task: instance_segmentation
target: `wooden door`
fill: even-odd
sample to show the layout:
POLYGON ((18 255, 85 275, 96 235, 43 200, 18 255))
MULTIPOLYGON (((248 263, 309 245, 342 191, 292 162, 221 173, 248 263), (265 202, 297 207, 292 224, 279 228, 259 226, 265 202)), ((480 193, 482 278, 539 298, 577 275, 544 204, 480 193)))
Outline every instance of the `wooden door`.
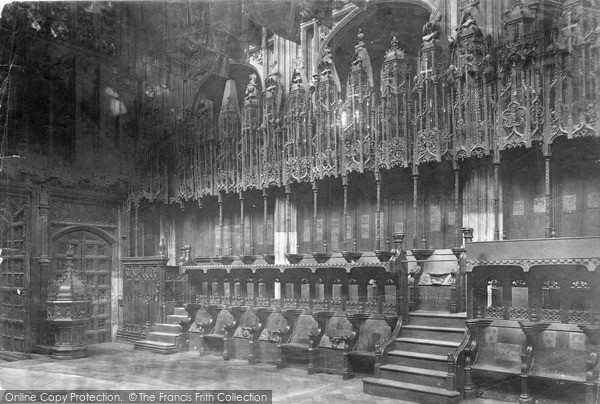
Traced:
POLYGON ((75 245, 75 253, 73 261, 75 266, 75 273, 86 286, 92 297, 92 318, 86 330, 86 340, 88 344, 107 342, 111 341, 111 276, 113 269, 113 249, 111 244, 101 237, 87 230, 78 230, 62 236, 53 242, 53 251, 52 268, 54 272, 54 279, 58 279, 66 269, 66 251, 68 243, 75 245))

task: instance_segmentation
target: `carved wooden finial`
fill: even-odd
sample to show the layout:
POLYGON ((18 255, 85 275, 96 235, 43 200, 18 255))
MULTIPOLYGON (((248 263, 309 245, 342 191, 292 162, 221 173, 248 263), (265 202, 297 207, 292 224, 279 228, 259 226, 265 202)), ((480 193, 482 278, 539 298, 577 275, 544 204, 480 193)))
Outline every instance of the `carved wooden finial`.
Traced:
POLYGON ((73 258, 73 257, 75 253, 75 248, 76 248, 75 244, 68 243, 66 247, 66 254, 68 258, 73 258))

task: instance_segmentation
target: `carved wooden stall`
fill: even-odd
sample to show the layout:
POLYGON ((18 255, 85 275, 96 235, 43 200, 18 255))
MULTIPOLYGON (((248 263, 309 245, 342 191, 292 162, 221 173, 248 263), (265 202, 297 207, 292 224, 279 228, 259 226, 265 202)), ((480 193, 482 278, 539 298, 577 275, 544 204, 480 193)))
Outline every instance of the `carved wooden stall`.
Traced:
POLYGON ((163 323, 166 318, 166 313, 164 313, 161 299, 164 295, 164 276, 167 259, 160 256, 153 257, 126 257, 121 260, 124 276, 123 295, 119 297, 119 303, 122 307, 123 316, 116 337, 131 341, 140 340, 146 337, 151 330, 151 326, 156 323, 163 323))
POLYGON ((500 242, 479 242, 467 244, 467 281, 471 286, 468 290, 469 331, 465 368, 467 375, 465 390, 467 397, 475 396, 477 388, 493 391, 490 380, 495 384, 520 380, 520 400, 526 403, 543 394, 545 383, 572 384, 569 396, 579 394, 580 399, 590 403, 596 402, 599 383, 597 376, 599 369, 598 359, 599 296, 600 278, 598 271, 600 259, 597 249, 600 239, 596 237, 579 238, 559 238, 528 240, 512 240, 500 242))

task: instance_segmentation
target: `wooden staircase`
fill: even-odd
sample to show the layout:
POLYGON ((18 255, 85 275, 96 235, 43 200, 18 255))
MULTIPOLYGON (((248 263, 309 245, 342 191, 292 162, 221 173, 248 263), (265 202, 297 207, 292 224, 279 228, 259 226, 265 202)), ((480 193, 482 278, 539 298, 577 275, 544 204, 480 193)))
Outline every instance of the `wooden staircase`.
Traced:
POLYGON ((134 342, 134 349, 148 350, 156 353, 165 354, 169 354, 179 352, 182 347, 182 331, 181 321, 186 322, 188 321, 188 314, 184 308, 179 307, 174 309, 174 314, 167 316, 167 324, 156 324, 154 331, 148 333, 147 339, 134 342))
POLYGON ((448 353, 454 353, 459 346, 466 330, 465 323, 466 313, 454 314, 439 312, 416 311, 409 313, 409 320, 407 325, 402 326, 399 336, 394 342, 394 349, 388 352, 376 377, 363 378, 363 389, 365 393, 421 403, 458 403, 460 399, 460 393, 454 389, 454 382, 453 377, 448 375, 448 353))

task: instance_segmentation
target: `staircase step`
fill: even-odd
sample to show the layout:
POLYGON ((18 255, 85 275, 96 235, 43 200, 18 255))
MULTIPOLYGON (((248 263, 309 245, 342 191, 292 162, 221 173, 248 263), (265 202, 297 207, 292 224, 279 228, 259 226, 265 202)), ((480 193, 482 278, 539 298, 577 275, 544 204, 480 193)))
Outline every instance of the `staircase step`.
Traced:
POLYGON ((381 372, 380 377, 385 379, 417 384, 434 387, 443 388, 446 382, 447 372, 436 370, 389 364, 387 364, 380 367, 381 372))
POLYGON ((388 353, 388 363, 393 364, 402 365, 443 371, 447 369, 447 355, 438 355, 408 351, 393 350, 388 353))
POLYGON ((466 313, 450 313, 427 311, 414 311, 409 313, 409 319, 408 324, 411 325, 435 326, 442 327, 446 327, 465 328, 466 313))
POLYGON ((450 352, 454 352, 459 346, 461 342, 453 341, 446 341, 417 338, 400 337, 395 340, 397 350, 406 351, 434 354, 435 355, 446 355, 450 352))
POLYGON ((177 345, 156 341, 145 340, 141 340, 134 343, 134 349, 146 350, 149 351, 162 354, 168 354, 175 353, 179 352, 179 348, 177 345))
POLYGON ((377 395, 396 399, 401 398, 406 401, 410 401, 423 404, 459 404, 460 393, 456 391, 410 383, 370 377, 363 378, 363 391, 368 394, 377 395))
POLYGON ((414 325, 410 324, 402 327, 401 332, 402 337, 415 338, 438 339, 448 341, 462 341, 466 328, 430 326, 422 325, 414 325))
POLYGON ((458 342, 450 341, 434 340, 419 338, 413 338, 401 337, 396 339, 396 342, 412 343, 415 344, 430 345, 450 347, 456 348, 461 344, 458 342))
POLYGON ((180 323, 180 321, 187 322, 188 320, 188 316, 186 315, 168 315, 167 318, 167 323, 170 324, 175 324, 179 325, 180 323))
POLYGON ((164 343, 171 344, 178 344, 179 334, 175 334, 162 332, 150 332, 148 336, 148 340, 151 341, 164 343))
POLYGON ((178 335, 180 332, 181 327, 177 324, 156 324, 155 329, 156 332, 169 333, 178 335))

